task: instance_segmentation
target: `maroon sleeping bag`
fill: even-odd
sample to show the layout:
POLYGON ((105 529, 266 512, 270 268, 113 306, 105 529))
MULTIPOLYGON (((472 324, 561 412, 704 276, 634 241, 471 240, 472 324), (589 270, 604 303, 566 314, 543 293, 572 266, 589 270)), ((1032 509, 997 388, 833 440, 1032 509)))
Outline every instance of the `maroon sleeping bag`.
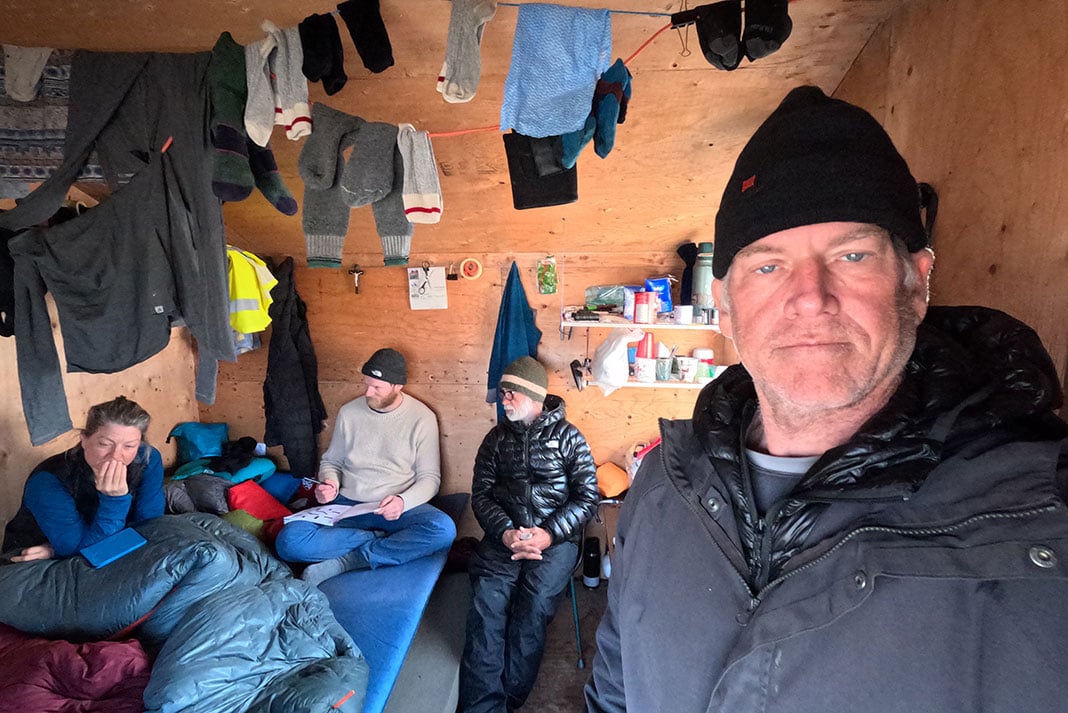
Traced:
POLYGON ((60 640, 50 640, 29 635, 0 623, 0 713, 141 713, 144 709, 142 694, 149 681, 151 665, 139 642, 133 640, 76 644, 60 640))

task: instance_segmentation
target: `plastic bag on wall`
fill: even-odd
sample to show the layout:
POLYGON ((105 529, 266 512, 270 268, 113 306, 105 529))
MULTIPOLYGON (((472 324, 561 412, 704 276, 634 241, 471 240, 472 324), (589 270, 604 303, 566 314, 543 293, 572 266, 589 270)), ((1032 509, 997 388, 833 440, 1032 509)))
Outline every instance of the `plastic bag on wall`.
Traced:
POLYGON ((639 341, 645 335, 641 329, 628 329, 613 332, 598 346, 593 355, 591 366, 592 382, 600 387, 607 396, 620 387, 626 384, 629 378, 629 368, 627 356, 627 344, 639 341))

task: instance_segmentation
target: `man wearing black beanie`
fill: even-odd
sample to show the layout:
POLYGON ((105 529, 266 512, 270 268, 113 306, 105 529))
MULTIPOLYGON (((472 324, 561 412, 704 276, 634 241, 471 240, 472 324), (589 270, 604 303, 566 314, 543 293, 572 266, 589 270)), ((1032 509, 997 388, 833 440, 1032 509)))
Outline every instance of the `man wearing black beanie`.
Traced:
POLYGON ((330 444, 321 459, 314 496, 319 504, 341 506, 326 519, 299 519, 285 524, 274 543, 279 557, 289 562, 306 564, 300 577, 313 585, 353 570, 399 565, 450 547, 457 533, 451 517, 429 503, 441 485, 439 431, 435 414, 426 405, 403 391, 407 380, 407 362, 403 355, 393 348, 380 348, 361 367, 366 393, 342 406, 335 417, 330 444))
POLYGON ((1068 480, 1068 426, 1054 414, 1062 399, 1057 372, 1034 331, 1000 311, 978 307, 928 307, 928 280, 933 263, 915 179, 885 131, 867 112, 808 86, 791 91, 743 148, 720 202, 716 223, 713 289, 724 334, 733 340, 741 361, 703 388, 690 421, 662 421, 660 450, 645 459, 619 517, 608 605, 597 634, 597 655, 586 693, 587 711, 758 711, 780 713, 874 710, 884 713, 1063 710, 1068 678, 1044 673, 1068 668, 1068 522, 1063 490, 1068 480))

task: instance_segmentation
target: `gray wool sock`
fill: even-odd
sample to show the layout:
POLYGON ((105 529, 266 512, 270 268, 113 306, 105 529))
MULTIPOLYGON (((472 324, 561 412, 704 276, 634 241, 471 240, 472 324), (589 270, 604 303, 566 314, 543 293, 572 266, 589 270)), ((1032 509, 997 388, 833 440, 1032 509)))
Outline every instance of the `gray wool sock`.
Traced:
POLYGON ((300 578, 313 586, 317 586, 324 581, 348 571, 368 568, 370 565, 364 557, 357 549, 345 555, 306 566, 300 578))
POLYGON ((343 139, 353 140, 346 135, 354 133, 365 123, 363 119, 332 108, 318 101, 313 107, 311 113, 314 130, 306 140, 298 160, 299 173, 307 188, 327 189, 338 183, 343 139))
POLYGON ((306 242, 306 258, 308 267, 340 267, 343 246, 349 223, 350 209, 344 201, 339 186, 323 190, 306 185, 303 199, 302 226, 306 242))
POLYGON ((393 190, 380 200, 376 201, 372 206, 377 231, 382 244, 384 261, 386 266, 407 265, 409 257, 411 238, 415 228, 405 215, 403 196, 404 163, 399 150, 394 142, 394 156, 393 161, 395 176, 393 190))
POLYGON ((397 137, 397 145, 403 159, 403 199, 405 214, 411 223, 436 223, 440 221, 443 204, 436 162, 428 133, 424 131, 416 131, 411 124, 400 124, 397 137))
POLYGON ((479 84, 481 71, 480 45, 485 24, 495 15, 496 5, 495 0, 453 0, 450 13, 450 21, 447 38, 446 55, 442 73, 444 80, 439 88, 446 101, 453 103, 467 102, 474 98, 479 84))
POLYGON ((340 183, 339 169, 343 153, 354 141, 364 123, 362 119, 331 108, 321 103, 316 103, 312 110, 314 132, 307 138, 298 160, 298 168, 305 185, 302 215, 302 226, 306 242, 306 259, 309 267, 340 267, 342 250, 349 223, 350 209, 340 183))
POLYGON ((381 122, 364 122, 354 139, 352 152, 345 165, 341 178, 341 185, 345 193, 345 199, 350 207, 359 207, 376 202, 388 194, 394 187, 393 153, 396 147, 397 126, 381 122))

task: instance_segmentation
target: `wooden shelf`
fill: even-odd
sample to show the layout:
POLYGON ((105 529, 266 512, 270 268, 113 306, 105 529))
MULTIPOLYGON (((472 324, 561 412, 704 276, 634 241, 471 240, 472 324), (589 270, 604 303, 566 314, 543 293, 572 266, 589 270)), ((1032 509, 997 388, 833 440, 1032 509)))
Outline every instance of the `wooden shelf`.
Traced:
POLYGON ((653 323, 636 323, 617 315, 599 315, 599 321, 575 320, 567 319, 571 312, 565 312, 560 323, 562 329, 576 327, 608 329, 620 329, 634 327, 645 330, 664 330, 711 331, 719 333, 719 326, 714 324, 678 324, 671 321, 660 321, 653 323))
POLYGON ((619 388, 642 388, 681 389, 701 389, 706 383, 692 382, 684 382, 677 380, 642 382, 631 379, 619 388))

